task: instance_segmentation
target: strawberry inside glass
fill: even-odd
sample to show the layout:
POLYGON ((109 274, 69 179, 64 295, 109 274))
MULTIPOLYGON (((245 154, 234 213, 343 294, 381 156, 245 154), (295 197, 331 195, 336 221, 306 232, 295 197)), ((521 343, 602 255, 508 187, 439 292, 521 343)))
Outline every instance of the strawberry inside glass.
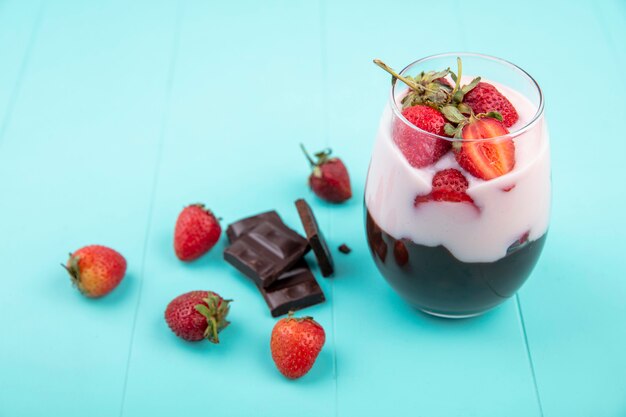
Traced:
POLYGON ((549 223, 551 197, 549 139, 543 113, 543 98, 539 86, 527 73, 507 61, 479 54, 442 54, 418 60, 397 73, 380 61, 374 61, 394 76, 389 102, 385 108, 374 147, 365 191, 366 223, 368 242, 377 267, 395 290, 412 305, 428 313, 446 317, 466 317, 480 314, 498 305, 514 294, 530 275, 544 246, 549 223))

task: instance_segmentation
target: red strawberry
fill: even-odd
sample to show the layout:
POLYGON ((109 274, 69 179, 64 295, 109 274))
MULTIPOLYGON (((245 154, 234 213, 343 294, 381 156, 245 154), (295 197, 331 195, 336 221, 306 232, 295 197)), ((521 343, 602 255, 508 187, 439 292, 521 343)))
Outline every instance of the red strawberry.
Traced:
MULTIPOLYGON (((450 149, 451 145, 450 141, 441 138, 437 138, 407 125, 403 120, 395 119, 393 129, 393 135, 394 141, 412 167, 421 168, 433 164, 438 160, 450 149)), ((437 135, 444 136, 444 126, 447 122, 441 112, 427 105, 415 105, 404 109, 401 114, 412 124, 424 131, 437 135)))
POLYGON ((414 205, 431 201, 444 202, 466 202, 473 203, 472 198, 465 193, 469 185, 468 181, 459 170, 450 168, 436 173, 432 180, 432 191, 427 195, 418 196, 415 198, 414 205))
POLYGON ((290 313, 288 317, 282 319, 277 322, 273 329, 271 337, 270 346, 273 359, 279 371, 288 378, 293 379, 301 377, 307 373, 312 367, 325 342, 325 332, 321 325, 314 321, 312 317, 296 318, 290 313))
POLYGON ((409 257, 408 251, 405 244, 400 240, 396 240, 394 244, 394 257, 398 266, 402 267, 408 263, 409 257))
POLYGON ((221 296, 214 292, 208 291, 192 291, 181 295, 172 300, 168 305, 165 311, 165 320, 172 331, 178 336, 188 341, 198 341, 204 338, 208 339, 211 343, 219 343, 218 333, 231 323, 226 320, 230 307, 229 305, 232 300, 224 300, 221 296))
POLYGON ((191 261, 196 259, 208 252, 218 242, 221 232, 221 227, 219 222, 211 211, 207 209, 201 204, 194 204, 185 207, 179 215, 175 226, 174 243, 175 252, 178 258, 183 261, 191 261))
POLYGON ((351 198, 352 194, 349 175, 347 169, 341 159, 335 157, 330 158, 332 150, 328 149, 315 154, 317 161, 312 159, 302 144, 300 145, 313 170, 308 180, 311 188, 316 195, 322 199, 334 203, 341 203, 351 198))
MULTIPOLYGON (((474 176, 486 180, 495 178, 510 172, 515 166, 515 145, 509 137, 496 140, 461 141, 455 142, 456 159, 460 166, 474 176)), ((464 125, 462 129, 462 139, 482 139, 499 137, 509 133, 502 123, 494 118, 487 117, 479 119, 471 118, 468 124, 464 125)))
POLYGON ((483 82, 479 82, 476 86, 464 95, 463 102, 471 108, 475 114, 494 112, 498 112, 502 115, 504 126, 511 127, 518 119, 518 114, 512 103, 491 84, 483 82))
POLYGON ((81 248, 70 255, 66 265, 62 265, 67 270, 71 277, 73 283, 80 291, 84 295, 91 298, 101 297, 109 293, 120 283, 124 276, 126 271, 127 265, 125 258, 116 251, 107 247, 98 245, 92 245, 81 248))

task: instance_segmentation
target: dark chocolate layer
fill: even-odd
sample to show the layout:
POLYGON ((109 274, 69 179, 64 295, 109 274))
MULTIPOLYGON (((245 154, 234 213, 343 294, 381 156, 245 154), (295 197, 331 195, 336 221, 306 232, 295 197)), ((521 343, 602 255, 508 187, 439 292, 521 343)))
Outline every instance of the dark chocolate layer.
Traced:
POLYGON ((378 269, 395 290, 413 306, 439 315, 463 316, 481 313, 501 303, 516 292, 531 273, 539 257, 546 239, 546 234, 534 241, 528 241, 528 234, 523 235, 519 241, 512 244, 506 256, 494 262, 464 262, 459 260, 444 246, 433 247, 417 244, 406 239, 396 239, 379 227, 366 210, 366 229, 369 246, 378 269))

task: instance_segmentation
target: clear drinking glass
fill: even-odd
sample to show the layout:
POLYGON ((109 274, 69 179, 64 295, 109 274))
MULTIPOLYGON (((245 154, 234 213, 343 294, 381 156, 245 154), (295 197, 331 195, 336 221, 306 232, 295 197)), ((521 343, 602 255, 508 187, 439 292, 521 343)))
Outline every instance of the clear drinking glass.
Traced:
POLYGON ((405 67, 399 74, 414 76, 422 72, 456 67, 456 58, 461 57, 463 66, 463 84, 468 84, 475 75, 493 85, 511 101, 520 116, 507 135, 486 139, 454 139, 433 134, 418 128, 402 116, 401 101, 409 89, 402 81, 394 80, 389 101, 383 112, 370 164, 365 193, 365 210, 367 239, 377 267, 395 291, 416 308, 433 315, 458 318, 478 315, 498 305, 514 294, 531 274, 544 245, 549 224, 551 193, 549 138, 544 116, 544 105, 541 89, 532 77, 520 68, 499 58, 469 53, 448 53, 420 59, 405 67), (511 171, 496 178, 485 180, 475 177, 461 167, 455 157, 455 151, 466 142, 479 146, 502 143, 511 140, 515 147, 515 165, 511 171), (426 201, 433 188, 432 181, 436 173, 451 168, 460 171, 467 180, 469 201, 426 201), (416 151, 421 157, 442 148, 435 145, 438 140, 450 149, 434 163, 423 167, 407 156, 416 151))

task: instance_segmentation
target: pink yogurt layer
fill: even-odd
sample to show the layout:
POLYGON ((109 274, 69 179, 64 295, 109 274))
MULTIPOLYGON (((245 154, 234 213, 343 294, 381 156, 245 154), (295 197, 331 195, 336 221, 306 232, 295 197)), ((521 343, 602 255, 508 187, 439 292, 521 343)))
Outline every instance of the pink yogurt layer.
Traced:
POLYGON ((550 161, 549 154, 549 136, 543 117, 521 133, 515 133, 526 126, 535 116, 538 108, 519 92, 488 80, 509 99, 518 111, 519 119, 509 130, 515 144, 516 165, 512 171, 500 177, 487 181, 476 178, 461 168, 450 151, 433 165, 423 168, 414 168, 405 159, 391 138, 392 111, 391 104, 387 105, 382 116, 369 170, 365 195, 365 203, 375 222, 385 231, 397 239, 406 238, 417 244, 432 246, 444 245, 457 259, 466 262, 493 262, 505 256, 509 247, 528 231, 531 241, 543 236, 548 229, 551 201, 550 161), (424 195, 430 193, 432 179, 436 172, 449 168, 459 169, 469 181, 467 193, 481 210, 477 210, 470 203, 430 202, 414 207, 414 200, 417 195, 424 195))

